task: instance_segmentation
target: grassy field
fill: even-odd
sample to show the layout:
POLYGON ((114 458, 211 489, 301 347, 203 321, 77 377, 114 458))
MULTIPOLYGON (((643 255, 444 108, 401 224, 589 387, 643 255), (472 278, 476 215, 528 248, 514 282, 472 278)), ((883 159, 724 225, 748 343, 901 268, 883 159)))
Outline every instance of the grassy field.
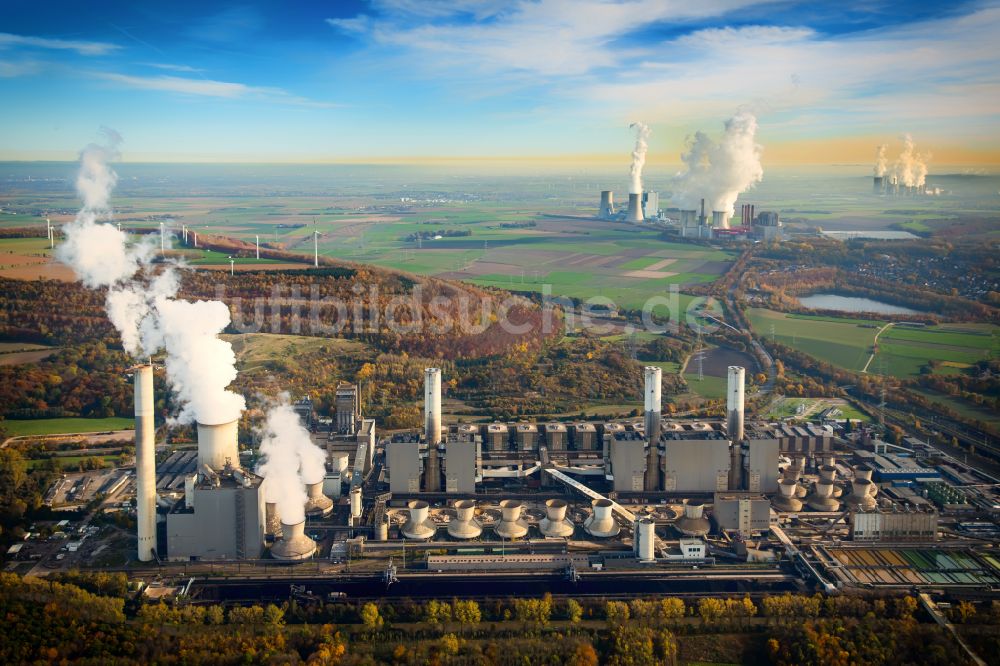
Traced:
POLYGON ((914 392, 933 402, 949 408, 966 418, 985 422, 1000 427, 1000 415, 989 409, 974 405, 961 399, 926 389, 916 388, 909 388, 914 392))
POLYGON ((0 424, 7 432, 9 436, 30 436, 71 433, 101 432, 134 428, 134 419, 117 417, 109 418, 65 418, 22 420, 6 420, 0 424))
POLYGON ((727 385, 727 378, 723 377, 717 377, 705 374, 702 379, 699 379, 696 369, 693 373, 690 366, 684 376, 691 392, 708 399, 717 399, 726 397, 727 385))
MULTIPOLYGON (((117 455, 107 455, 103 456, 55 456, 59 462, 62 470, 73 470, 79 465, 80 461, 93 458, 100 458, 103 462, 103 467, 111 467, 117 464, 120 457, 117 455)), ((28 469, 32 469, 43 466, 47 462, 48 458, 41 459, 30 459, 26 462, 28 469)))
POLYGON ((842 399, 804 398, 785 397, 774 404, 765 416, 766 419, 782 420, 789 418, 811 418, 817 416, 828 408, 837 408, 841 413, 837 419, 846 419, 868 421, 869 417, 842 399), (801 405, 802 411, 798 411, 801 405))
MULTIPOLYGON (((884 372, 894 376, 905 377, 918 375, 922 366, 934 360, 942 364, 936 372, 957 373, 975 362, 993 357, 1000 353, 1000 327, 987 324, 967 324, 963 323, 914 328, 896 325, 887 329, 878 339, 878 352, 868 370, 872 373, 884 372)), ((819 359, 849 370, 860 371, 868 360, 877 330, 884 322, 873 320, 792 315, 753 307, 749 312, 751 324, 758 335, 775 340, 819 359)))
POLYGON ((345 339, 257 333, 225 335, 219 336, 232 343, 241 372, 249 373, 260 372, 268 372, 270 364, 277 362, 286 363, 294 363, 296 359, 306 354, 327 349, 331 355, 343 355, 363 352, 366 348, 364 343, 345 339))

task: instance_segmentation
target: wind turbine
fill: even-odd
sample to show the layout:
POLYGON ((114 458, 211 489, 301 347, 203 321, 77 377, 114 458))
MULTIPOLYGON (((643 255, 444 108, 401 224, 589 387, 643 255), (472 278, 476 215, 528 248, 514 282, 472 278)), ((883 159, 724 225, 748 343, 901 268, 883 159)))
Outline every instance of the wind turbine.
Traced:
POLYGON ((165 237, 164 222, 159 222, 160 230, 160 236, 161 254, 163 254, 165 250, 165 237))
POLYGON ((235 259, 231 256, 228 257, 231 265, 231 276, 234 276, 234 269, 235 259))
POLYGON ((49 218, 46 218, 47 228, 47 233, 50 244, 50 249, 54 248, 54 231, 51 225, 49 218))
POLYGON ((255 235, 256 241, 256 259, 259 260, 260 258, 260 244, 259 235, 255 235))
POLYGON ((314 229, 313 233, 314 239, 314 267, 319 267, 318 258, 318 239, 319 233, 317 228, 316 230, 316 223, 314 218, 314 229))

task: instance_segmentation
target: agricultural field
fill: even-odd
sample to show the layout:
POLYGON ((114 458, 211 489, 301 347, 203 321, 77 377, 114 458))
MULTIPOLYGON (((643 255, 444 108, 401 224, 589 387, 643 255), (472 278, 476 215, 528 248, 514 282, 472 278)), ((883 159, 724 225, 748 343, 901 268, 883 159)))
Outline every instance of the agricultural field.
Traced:
MULTIPOLYGON (((939 373, 959 373, 977 361, 995 357, 1000 351, 1000 328, 994 325, 960 323, 916 328, 898 325, 888 326, 879 337, 877 353, 868 368, 869 373, 884 373, 899 377, 919 376, 922 367, 933 361, 940 364, 935 371, 939 373)), ((873 350, 876 333, 888 322, 849 318, 819 317, 784 313, 752 307, 748 313, 754 331, 759 336, 777 341, 841 368, 859 372, 866 366, 873 350)))
POLYGON ((131 429, 135 426, 132 418, 111 417, 109 418, 63 418, 20 420, 5 420, 0 424, 6 431, 9 436, 30 436, 100 432, 131 429))
POLYGON ((748 378, 754 374, 756 365, 752 357, 746 354, 730 349, 718 347, 712 347, 701 352, 700 362, 698 353, 691 356, 685 368, 684 378, 691 392, 704 398, 711 399, 720 399, 726 397, 728 378, 728 367, 734 365, 744 366, 747 370, 748 378))
POLYGON ((338 357, 363 355, 368 349, 364 343, 346 339, 258 333, 226 334, 219 336, 232 344, 240 371, 249 375, 270 373, 274 364, 297 366, 297 360, 325 350, 332 356, 338 357))
POLYGON ((775 401, 763 418, 770 420, 803 419, 814 418, 828 409, 837 409, 840 413, 835 419, 850 419, 854 421, 868 421, 869 417, 846 401, 838 398, 798 398, 784 397, 775 401))
POLYGON ((1000 427, 1000 414, 988 408, 975 405, 960 398, 951 396, 931 390, 917 387, 909 387, 909 390, 922 396, 932 402, 937 403, 953 410, 964 418, 973 421, 981 421, 996 427, 1000 427))
POLYGON ((46 358, 55 352, 56 348, 51 347, 44 345, 16 342, 0 342, 0 365, 16 365, 26 363, 36 363, 46 358))

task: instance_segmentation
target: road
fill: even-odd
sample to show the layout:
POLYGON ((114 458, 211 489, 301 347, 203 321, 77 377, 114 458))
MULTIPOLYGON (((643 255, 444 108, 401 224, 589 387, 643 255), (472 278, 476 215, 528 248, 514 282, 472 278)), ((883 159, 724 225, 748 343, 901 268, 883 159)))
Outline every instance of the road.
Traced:
POLYGON ((879 336, 886 330, 894 325, 894 322, 889 322, 880 328, 876 333, 873 342, 872 351, 865 365, 861 371, 861 373, 867 373, 869 367, 877 353, 877 347, 879 336))

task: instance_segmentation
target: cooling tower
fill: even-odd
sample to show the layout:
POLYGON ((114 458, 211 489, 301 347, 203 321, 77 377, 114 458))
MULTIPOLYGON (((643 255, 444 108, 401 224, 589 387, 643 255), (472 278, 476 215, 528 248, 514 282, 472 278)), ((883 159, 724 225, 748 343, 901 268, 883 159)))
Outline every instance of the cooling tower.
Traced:
POLYGON ((521 517, 523 506, 521 502, 514 500, 505 500, 500 503, 502 515, 501 522, 494 527, 495 533, 502 538, 509 539, 519 538, 525 536, 528 531, 528 525, 521 517))
POLYGON ((330 458, 331 472, 339 472, 343 477, 347 470, 349 465, 349 454, 345 452, 339 452, 331 454, 330 458))
POLYGON ((137 555, 139 562, 153 561, 157 547, 156 518, 155 435, 153 382, 152 365, 146 364, 136 367, 134 378, 134 401, 135 423, 137 523, 137 555))
POLYGON ((539 527, 541 532, 547 537, 568 537, 572 536, 575 530, 573 523, 566 519, 566 515, 568 506, 564 500, 556 499, 550 499, 545 502, 546 511, 546 515, 540 522, 539 527))
POLYGON ((270 551, 273 559, 290 562, 306 560, 313 556, 317 549, 316 543, 304 534, 305 520, 294 525, 281 524, 282 538, 273 544, 270 551))
POLYGON ((613 192, 611 191, 601 191, 600 217, 604 219, 609 219, 614 215, 613 192))
POLYGON ((797 512, 802 510, 802 503, 797 497, 798 484, 795 480, 788 478, 784 478, 779 481, 778 489, 779 493, 772 498, 772 504, 777 510, 787 512, 797 512))
POLYGON ((685 536, 705 536, 710 530, 710 524, 707 518, 704 517, 704 505, 699 502, 692 502, 686 499, 683 504, 684 506, 684 515, 677 519, 674 524, 676 530, 685 536))
POLYGON ((851 485, 851 493, 842 499, 846 506, 859 507, 866 510, 874 508, 876 504, 875 496, 873 490, 877 492, 877 486, 869 479, 854 479, 851 485))
POLYGON ((644 370, 645 384, 644 424, 645 434, 648 441, 647 462, 644 483, 646 491, 655 491, 660 489, 660 481, 658 447, 661 428, 661 407, 662 373, 661 368, 654 366, 646 366, 644 370))
POLYGON ((352 518, 357 519, 361 517, 363 508, 362 503, 362 491, 360 487, 353 487, 350 492, 350 512, 352 518))
POLYGON ((429 492, 440 492, 440 473, 438 445, 441 440, 441 373, 439 368, 425 368, 425 436, 428 452, 424 483, 424 491, 429 492))
POLYGON ((482 532, 482 526, 475 518, 476 501, 472 500, 460 500, 455 503, 454 508, 457 516, 449 522, 447 531, 450 536, 459 539, 471 539, 479 537, 482 532))
POLYGON ((734 443, 742 440, 744 436, 744 399, 745 369, 740 366, 729 366, 728 371, 727 404, 727 434, 734 443))
POLYGON ((835 466, 827 464, 819 467, 819 477, 821 482, 831 484, 835 482, 837 470, 835 466))
POLYGON ((635 193, 630 193, 629 195, 627 212, 625 218, 627 222, 643 222, 643 216, 641 206, 641 194, 635 193))
POLYGON ((278 514, 276 502, 265 502, 265 533, 271 535, 276 539, 280 537, 282 533, 280 518, 278 514))
POLYGON ((831 512, 839 510, 840 502, 833 498, 833 492, 834 486, 828 482, 821 481, 816 483, 813 494, 806 501, 809 507, 817 511, 831 512))
POLYGON ((870 481, 872 480, 873 470, 869 465, 857 465, 852 467, 852 471, 855 479, 864 479, 870 481))
POLYGON ((323 480, 306 486, 308 499, 305 505, 305 512, 307 516, 314 517, 327 516, 333 511, 333 501, 323 494, 323 480))
POLYGON ((651 517, 644 517, 636 520, 634 526, 634 551, 637 559, 642 562, 655 562, 655 522, 651 517))
POLYGON ((724 211, 712 211, 712 227, 719 229, 729 229, 729 215, 724 211))
POLYGON ((591 535, 597 537, 613 537, 618 535, 620 531, 620 526, 613 516, 613 504, 610 500, 604 499, 596 499, 591 502, 593 513, 584 521, 584 529, 591 535))
POLYGON ((880 194, 884 193, 885 187, 885 178, 880 176, 875 176, 873 179, 873 192, 876 194, 880 194))
POLYGON ((400 531, 406 539, 427 540, 434 536, 436 529, 436 525, 429 518, 429 506, 427 502, 420 500, 414 500, 407 503, 409 511, 408 519, 400 531))
POLYGON ((235 420, 227 423, 215 424, 197 423, 198 439, 198 468, 202 469, 206 465, 216 472, 222 471, 228 462, 234 469, 240 466, 238 447, 238 422, 235 420))

